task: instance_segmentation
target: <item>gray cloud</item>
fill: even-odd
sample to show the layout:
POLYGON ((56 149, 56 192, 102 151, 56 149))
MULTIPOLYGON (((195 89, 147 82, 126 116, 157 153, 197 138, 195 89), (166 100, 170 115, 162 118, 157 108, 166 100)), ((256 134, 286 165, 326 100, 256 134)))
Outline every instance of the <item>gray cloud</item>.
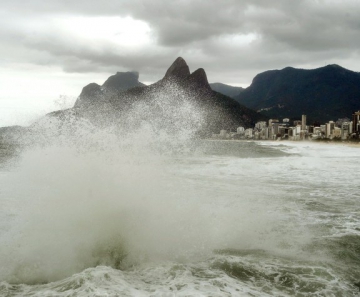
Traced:
POLYGON ((328 63, 337 63, 359 72, 360 66, 360 39, 359 2, 354 0, 337 1, 329 0, 268 1, 222 0, 204 1, 200 0, 152 1, 139 0, 125 1, 112 0, 99 2, 100 1, 35 0, 27 2, 16 0, 3 0, 0 27, 0 37, 5 47, 0 52, 2 56, 8 57, 7 61, 24 61, 41 65, 56 65, 68 72, 84 72, 134 70, 140 71, 141 79, 145 81, 154 81, 162 77, 170 63, 178 56, 183 56, 193 70, 198 67, 204 67, 211 81, 248 84, 256 73, 269 69, 280 68, 288 66, 301 67, 318 67, 328 63), (152 30, 153 45, 145 47, 139 51, 121 51, 108 40, 89 45, 87 40, 75 39, 71 33, 52 25, 49 21, 59 16, 127 16, 146 22, 152 30), (251 39, 247 44, 246 37, 251 39))

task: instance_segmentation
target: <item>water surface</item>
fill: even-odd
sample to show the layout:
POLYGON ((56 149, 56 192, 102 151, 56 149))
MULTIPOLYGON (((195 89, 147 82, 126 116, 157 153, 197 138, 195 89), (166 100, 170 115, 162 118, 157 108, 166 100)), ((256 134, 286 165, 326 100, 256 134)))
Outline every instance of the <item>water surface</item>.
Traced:
POLYGON ((126 145, 112 144, 111 149, 98 143, 96 148, 83 150, 69 146, 46 146, 29 149, 14 157, 14 148, 1 148, 0 187, 0 296, 358 296, 360 283, 360 172, 358 168, 360 149, 346 146, 288 142, 217 141, 198 141, 185 149, 169 153, 165 150, 155 153, 142 145, 140 140, 135 149, 126 145))

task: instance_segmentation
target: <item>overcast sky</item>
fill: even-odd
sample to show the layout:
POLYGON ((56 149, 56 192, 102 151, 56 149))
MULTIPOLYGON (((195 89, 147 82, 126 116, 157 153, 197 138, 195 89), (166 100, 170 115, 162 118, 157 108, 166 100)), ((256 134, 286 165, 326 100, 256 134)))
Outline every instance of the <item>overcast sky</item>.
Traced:
POLYGON ((25 125, 50 111, 71 106, 83 87, 92 81, 101 84, 111 75, 118 71, 136 70, 140 72, 140 81, 148 84, 161 79, 172 62, 179 56, 185 58, 192 72, 200 67, 204 68, 210 82, 221 82, 233 85, 248 86, 256 74, 271 69, 281 69, 287 66, 302 68, 316 68, 331 64, 337 64, 354 71, 360 72, 360 0, 172 0, 75 0, 0 0, 0 126, 20 124, 25 125))

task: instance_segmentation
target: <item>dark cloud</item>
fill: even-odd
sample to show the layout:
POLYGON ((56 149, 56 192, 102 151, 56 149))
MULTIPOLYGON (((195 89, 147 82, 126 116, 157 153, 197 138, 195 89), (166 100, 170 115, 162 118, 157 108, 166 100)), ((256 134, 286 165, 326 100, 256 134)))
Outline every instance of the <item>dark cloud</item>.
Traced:
POLYGON ((82 72, 138 70, 143 81, 153 81, 161 78, 169 64, 178 56, 183 56, 193 70, 197 67, 205 68, 211 81, 220 81, 232 83, 249 83, 255 74, 261 71, 289 66, 300 67, 318 67, 328 63, 337 63, 354 70, 360 70, 360 37, 360 3, 355 0, 300 0, 296 1, 240 0, 177 0, 173 1, 117 0, 100 1, 34 0, 25 2, 17 0, 3 0, 0 25, 0 37, 5 47, 0 53, 15 61, 25 61, 37 64, 58 65, 66 72, 82 72), (70 29, 66 31, 53 24, 51 20, 74 16, 94 17, 101 16, 114 16, 129 17, 146 22, 151 30, 151 44, 140 49, 131 51, 123 50, 107 39, 90 42, 89 39, 75 38, 70 29))

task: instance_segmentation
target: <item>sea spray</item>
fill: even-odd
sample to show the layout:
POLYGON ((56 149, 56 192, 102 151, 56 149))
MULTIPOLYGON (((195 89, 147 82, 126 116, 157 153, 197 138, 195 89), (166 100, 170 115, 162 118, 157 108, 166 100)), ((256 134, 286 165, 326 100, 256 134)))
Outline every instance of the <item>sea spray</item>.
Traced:
POLYGON ((232 198, 223 197, 220 190, 215 200, 208 198, 214 195, 204 183, 202 187, 178 174, 174 162, 181 164, 181 159, 200 156, 206 142, 199 141, 198 134, 203 125, 203 111, 188 98, 185 93, 178 96, 176 104, 161 94, 154 100, 134 104, 122 118, 103 120, 100 124, 90 118, 79 116, 76 111, 71 110, 58 116, 49 116, 34 124, 30 132, 24 140, 25 146, 18 164, 6 178, 10 189, 9 193, 19 209, 14 225, 6 235, 6 244, 0 248, 0 261, 5 264, 0 269, 0 278, 13 283, 40 283, 58 280, 90 267, 105 265, 123 269, 141 263, 169 260, 181 262, 204 258, 210 255, 214 249, 228 248, 234 246, 251 247, 258 239, 259 233, 266 233, 270 221, 274 221, 274 215, 269 212, 270 207, 264 209, 255 204, 257 216, 250 215, 255 203, 242 203, 238 209, 237 194, 232 198), (229 211, 228 203, 233 203, 234 208, 229 211))
POLYGON ((186 256, 193 247, 205 245, 197 235, 201 224, 195 219, 198 203, 191 205, 186 202, 193 195, 190 188, 181 186, 168 169, 168 157, 186 152, 191 148, 202 120, 202 114, 186 98, 174 105, 165 98, 159 97, 155 102, 136 104, 120 121, 123 125, 112 123, 101 127, 71 112, 60 118, 52 116, 43 119, 35 124, 24 140, 25 147, 18 165, 8 177, 12 197, 22 209, 15 225, 7 236, 7 243, 0 248, 1 278, 13 282, 39 283, 59 279, 92 266, 109 265, 118 268, 126 256, 136 262, 136 257, 161 257, 186 256))

